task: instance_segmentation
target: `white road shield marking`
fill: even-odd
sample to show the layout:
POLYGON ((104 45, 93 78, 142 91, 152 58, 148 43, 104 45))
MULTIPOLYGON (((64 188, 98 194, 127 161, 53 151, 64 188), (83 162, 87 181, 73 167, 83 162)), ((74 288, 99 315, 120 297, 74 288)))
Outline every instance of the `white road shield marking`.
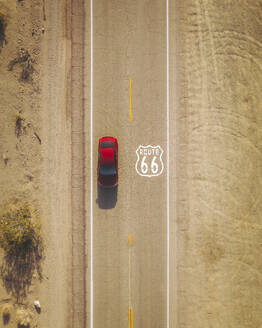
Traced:
POLYGON ((137 173, 141 176, 148 177, 153 177, 161 175, 164 169, 164 165, 162 159, 163 152, 162 148, 158 145, 159 146, 150 146, 152 145, 144 146, 140 145, 137 149, 136 152, 137 156, 136 169, 137 173))

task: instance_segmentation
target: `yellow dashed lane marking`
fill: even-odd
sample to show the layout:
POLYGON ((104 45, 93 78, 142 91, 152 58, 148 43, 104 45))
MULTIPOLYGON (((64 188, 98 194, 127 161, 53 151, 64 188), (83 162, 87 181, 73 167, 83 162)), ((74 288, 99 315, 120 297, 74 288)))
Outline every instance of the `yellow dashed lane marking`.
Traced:
POLYGON ((131 307, 129 310, 129 328, 133 328, 133 310, 131 307))
POLYGON ((133 328, 133 313, 131 291, 131 248, 133 241, 132 235, 130 232, 129 237, 129 328, 133 328))

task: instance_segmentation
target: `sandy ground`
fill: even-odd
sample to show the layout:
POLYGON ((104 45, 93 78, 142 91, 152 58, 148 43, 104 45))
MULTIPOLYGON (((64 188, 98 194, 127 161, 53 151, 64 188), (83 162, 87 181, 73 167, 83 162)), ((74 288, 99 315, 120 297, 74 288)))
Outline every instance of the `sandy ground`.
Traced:
POLYGON ((188 0, 176 4, 177 21, 178 77, 177 134, 177 242, 178 289, 177 294, 177 327, 262 327, 261 308, 262 304, 261 273, 262 265, 261 250, 261 188, 262 180, 261 149, 262 99, 261 93, 262 79, 262 38, 261 27, 262 7, 260 1, 196 1, 188 0))
MULTIPOLYGON (((41 95, 41 68, 40 43, 44 36, 41 30, 44 25, 42 15, 43 9, 41 4, 37 2, 0 1, 0 13, 5 25, 5 41, 2 45, 0 55, 0 100, 0 192, 1 206, 11 202, 15 199, 26 200, 41 213, 41 205, 42 190, 40 181, 41 177, 41 163, 43 159, 42 144, 41 107, 40 103, 41 95), (27 51, 30 56, 29 61, 15 64, 12 70, 8 69, 10 62, 16 58, 26 55, 27 51), (30 61, 32 65, 32 70, 27 78, 23 79, 21 74, 26 65, 30 65, 30 61)), ((35 295, 38 278, 34 276, 28 299, 13 308, 11 318, 11 324, 15 325, 14 310, 26 306, 33 315, 32 321, 34 326, 38 320, 32 305, 32 301, 35 295)), ((0 307, 5 303, 14 304, 14 298, 7 292, 1 282, 0 287, 0 307)), ((3 322, 1 317, 1 327, 3 322)))
MULTIPOLYGON (((1 61, 0 69, 1 73, 0 88, 0 153, 1 158, 0 167, 0 190, 1 206, 15 198, 28 201, 37 209, 42 220, 43 234, 45 245, 45 259, 43 263, 43 280, 41 284, 35 275, 26 299, 21 300, 21 304, 16 304, 15 299, 6 293, 5 289, 0 283, 0 306, 5 303, 14 304, 9 326, 15 326, 15 308, 25 308, 31 312, 32 318, 31 327, 38 325, 45 327, 62 327, 71 326, 71 255, 72 251, 71 242, 71 219, 70 206, 71 192, 70 169, 71 165, 70 118, 67 111, 67 94, 68 66, 66 58, 70 59, 70 35, 67 30, 71 23, 66 18, 66 9, 65 2, 61 1, 57 4, 52 1, 0 1, 0 12, 6 23, 5 31, 7 43, 3 44, 0 55, 1 61), (21 80, 21 73, 25 63, 14 65, 13 70, 8 72, 8 65, 10 61, 26 53, 30 54, 33 67, 32 73, 27 81, 21 80), (43 310, 40 315, 36 313, 33 304, 34 299, 39 299, 43 310), (21 125, 21 132, 17 135, 16 123, 19 118, 21 125)), ((3 324, 1 316, 0 327, 3 324)))
POLYGON ((0 143, 1 161, 1 172, 0 176, 1 182, 1 202, 7 202, 9 198, 14 196, 21 197, 29 197, 33 201, 39 201, 40 192, 39 188, 40 170, 40 163, 42 159, 41 146, 41 125, 39 124, 40 112, 40 62, 40 42, 43 37, 41 30, 43 23, 41 19, 42 7, 37 4, 20 3, 5 1, 0 1, 0 12, 3 16, 6 23, 5 35, 6 41, 1 49, 1 63, 0 68, 1 72, 0 89, 1 94, 0 113, 1 117, 0 121, 1 139, 0 143), (30 54, 34 71, 30 75, 27 81, 22 81, 21 74, 25 63, 18 63, 14 65, 12 71, 8 70, 8 66, 12 59, 17 58, 26 53, 26 50, 30 54), (20 133, 16 128, 16 124, 20 120, 21 124, 20 133), (39 136, 40 140, 36 137, 35 132, 39 136))

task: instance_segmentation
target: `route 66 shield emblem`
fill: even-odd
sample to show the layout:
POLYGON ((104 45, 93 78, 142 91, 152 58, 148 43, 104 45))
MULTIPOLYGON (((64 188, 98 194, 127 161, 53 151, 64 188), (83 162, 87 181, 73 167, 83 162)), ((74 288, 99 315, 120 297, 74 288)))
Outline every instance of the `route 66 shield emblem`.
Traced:
POLYGON ((152 145, 144 146, 141 145, 137 148, 136 153, 137 155, 136 170, 139 175, 147 177, 152 177, 161 175, 163 171, 164 167, 164 165, 162 159, 163 151, 161 147, 159 146, 150 146, 152 145))

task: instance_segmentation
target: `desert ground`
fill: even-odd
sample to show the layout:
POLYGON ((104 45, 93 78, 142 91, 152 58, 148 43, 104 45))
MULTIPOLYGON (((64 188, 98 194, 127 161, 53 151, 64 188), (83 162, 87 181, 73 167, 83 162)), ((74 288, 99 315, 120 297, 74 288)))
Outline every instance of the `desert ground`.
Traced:
MULTIPOLYGON (((1 208, 7 204, 19 200, 25 200, 42 213, 42 200, 43 190, 41 180, 43 153, 43 141, 41 111, 41 80, 42 76, 41 61, 41 43, 44 36, 42 29, 45 25, 42 15, 42 5, 36 2, 0 1, 0 12, 2 21, 1 40, 1 60, 0 68, 1 72, 0 87, 1 98, 0 105, 0 159, 0 180, 1 208)), ((8 289, 1 273, 0 296, 1 310, 6 303, 12 305, 9 326, 15 327, 19 311, 27 311, 26 316, 34 313, 32 303, 37 292, 37 282, 38 278, 35 272, 31 270, 28 277, 28 283, 29 291, 27 299, 17 304, 14 287, 8 289)), ((37 324, 38 318, 32 316, 31 321, 32 326, 37 324)), ((4 326, 2 311, 0 326, 4 326)), ((10 279, 17 280, 15 272, 10 279)), ((1 266, 3 262, 3 252, 1 252, 1 266)))
POLYGON ((261 152, 261 126, 262 122, 261 99, 262 74, 261 70, 262 50, 261 16, 262 8, 260 1, 185 1, 177 5, 178 18, 177 23, 178 78, 177 119, 177 186, 176 198, 177 248, 177 327, 261 327, 262 323, 261 309, 262 303, 261 282, 262 263, 261 250, 261 191, 262 175, 261 152))
MULTIPOLYGON (((1 272, 0 281, 0 327, 18 327, 19 315, 29 319, 24 327, 103 328, 129 326, 129 308, 134 310, 133 325, 140 328, 225 328, 262 328, 262 231, 261 227, 262 153, 262 3, 258 0, 184 0, 169 0, 169 45, 167 39, 166 1, 160 0, 103 0, 90 2, 86 0, 0 0, 0 215, 7 204, 26 201, 36 210, 41 221, 45 256, 41 261, 41 278, 34 269, 28 273, 24 296, 17 299, 15 290, 9 288, 1 272), (119 186, 115 193, 106 193, 97 188, 97 140, 104 135, 114 135, 119 141, 119 186), (150 179, 139 176, 135 169, 137 146, 151 144, 163 147, 164 170, 162 175, 150 179), (2 312, 6 305, 10 306, 10 321, 4 322, 2 312), (132 77, 132 121, 129 116, 130 79, 132 77), (36 312, 34 300, 40 300, 41 312, 36 312), (133 238, 132 246, 127 242, 131 233, 133 238)), ((4 251, 0 248, 0 265, 4 264, 4 251)))
MULTIPOLYGON (((17 311, 23 310, 30 319, 30 327, 43 326, 65 327, 71 316, 71 257, 72 247, 70 206, 71 190, 70 164, 71 159, 70 130, 70 122, 67 118, 67 98, 68 68, 67 59, 70 63, 69 39, 66 33, 67 20, 66 15, 66 6, 64 2, 26 1, 0 1, 0 12, 5 22, 5 38, 1 50, 1 89, 0 119, 1 129, 0 137, 1 169, 0 178, 1 206, 18 201, 26 201, 36 209, 41 220, 43 237, 45 247, 44 258, 41 264, 42 268, 42 277, 41 282, 36 272, 31 272, 32 276, 29 280, 27 296, 18 302, 12 290, 7 291, 3 282, 0 286, 1 309, 6 304, 12 304, 9 327, 17 327, 17 311), (10 71, 9 67, 12 60, 22 57, 29 53, 30 74, 26 79, 22 78, 23 69, 28 66, 28 60, 15 63, 10 71), (34 300, 39 300, 41 305, 41 315, 36 312, 33 304, 34 300)), ((3 326, 2 313, 0 326, 3 326)))

